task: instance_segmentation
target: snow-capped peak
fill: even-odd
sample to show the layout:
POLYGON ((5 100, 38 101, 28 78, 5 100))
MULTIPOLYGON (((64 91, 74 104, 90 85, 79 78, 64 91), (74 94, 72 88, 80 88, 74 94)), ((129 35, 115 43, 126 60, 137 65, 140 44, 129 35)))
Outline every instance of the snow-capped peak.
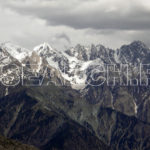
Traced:
POLYGON ((1 62, 3 64, 7 64, 5 63, 11 62, 12 58, 14 58, 23 63, 24 61, 29 60, 33 63, 40 65, 38 66, 40 67, 36 68, 37 73, 46 64, 60 72, 60 73, 65 80, 69 81, 74 88, 79 88, 84 87, 89 75, 89 71, 97 66, 100 66, 106 64, 112 64, 116 63, 120 64, 125 63, 132 63, 149 62, 150 50, 145 45, 145 44, 139 41, 135 41, 129 45, 125 45, 118 49, 116 51, 111 49, 107 48, 100 44, 96 46, 93 44, 90 46, 83 46, 79 44, 76 46, 69 49, 65 51, 60 51, 53 48, 47 43, 40 44, 40 45, 35 47, 32 51, 22 48, 9 42, 1 44, 0 47, 0 56, 2 57, 1 62), (28 59, 25 57, 29 55, 28 59))
POLYGON ((20 62, 22 62, 23 59, 31 54, 31 51, 28 50, 24 48, 22 48, 19 46, 11 43, 11 42, 8 42, 0 44, 0 47, 8 52, 9 54, 20 62))
POLYGON ((39 45, 34 48, 34 51, 38 51, 40 49, 45 49, 49 48, 50 50, 54 50, 53 49, 48 43, 44 42, 44 43, 39 45))
POLYGON ((41 44, 35 47, 33 50, 39 54, 40 56, 44 56, 48 54, 50 54, 56 52, 56 50, 54 50, 48 43, 44 43, 42 44, 41 44))

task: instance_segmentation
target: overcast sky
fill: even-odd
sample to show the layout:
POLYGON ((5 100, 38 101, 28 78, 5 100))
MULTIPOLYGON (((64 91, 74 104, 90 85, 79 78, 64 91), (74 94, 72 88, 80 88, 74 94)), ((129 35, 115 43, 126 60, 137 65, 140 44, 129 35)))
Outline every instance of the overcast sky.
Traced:
POLYGON ((72 46, 74 46, 79 43, 84 45, 97 44, 102 44, 107 47, 114 48, 119 48, 122 44, 126 44, 131 42, 135 40, 140 40, 146 43, 150 48, 150 0, 0 0, 0 42, 5 42, 10 41, 13 43, 18 44, 24 47, 31 49, 35 46, 40 44, 44 42, 48 42, 51 46, 61 50, 62 49, 72 46))

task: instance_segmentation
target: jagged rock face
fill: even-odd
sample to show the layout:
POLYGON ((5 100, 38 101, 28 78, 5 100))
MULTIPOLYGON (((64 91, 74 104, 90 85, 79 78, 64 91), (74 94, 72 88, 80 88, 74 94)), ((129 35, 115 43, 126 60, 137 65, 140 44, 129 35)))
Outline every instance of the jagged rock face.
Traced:
POLYGON ((1 66, 12 63, 16 61, 18 61, 10 55, 5 49, 0 48, 0 64, 1 66))
POLYGON ((75 48, 72 48, 65 51, 69 56, 75 57, 80 60, 83 61, 88 61, 92 60, 93 61, 97 59, 99 59, 106 63, 111 63, 110 59, 111 60, 112 59, 113 60, 114 55, 115 51, 104 47, 103 45, 96 45, 96 47, 93 43, 91 46, 87 47, 81 46, 83 45, 78 44, 75 48))
POLYGON ((85 47, 79 44, 74 48, 72 48, 65 51, 69 56, 75 57, 80 60, 86 61, 89 60, 90 50, 88 47, 85 47))
POLYGON ((150 51, 148 47, 143 43, 139 41, 136 41, 134 42, 129 45, 125 45, 121 47, 120 51, 119 58, 122 63, 129 63, 133 64, 146 63, 146 59, 149 54, 150 56, 150 51))
POLYGON ((53 49, 49 44, 45 43, 43 44, 42 44, 34 48, 35 53, 36 52, 41 56, 45 57, 50 56, 56 54, 56 51, 54 50, 53 49))
POLYGON ((97 46, 92 45, 91 48, 90 60, 94 60, 99 58, 105 62, 106 63, 110 63, 109 60, 110 55, 109 57, 109 52, 110 50, 105 48, 105 47, 101 45, 97 45, 97 46))
POLYGON ((6 63, 6 62, 10 63, 11 61, 7 52, 2 49, 0 49, 0 59, 1 57, 0 62, 1 65, 6 63))

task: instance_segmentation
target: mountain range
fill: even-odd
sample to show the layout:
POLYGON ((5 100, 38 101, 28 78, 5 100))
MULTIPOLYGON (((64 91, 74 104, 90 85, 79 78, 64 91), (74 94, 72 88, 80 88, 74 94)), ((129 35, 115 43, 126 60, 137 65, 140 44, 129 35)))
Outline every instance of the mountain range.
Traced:
POLYGON ((135 41, 130 44, 121 46, 121 48, 115 50, 99 45, 84 46, 79 44, 64 51, 54 49, 49 44, 45 43, 37 46, 32 50, 25 49, 8 42, 0 45, 0 104, 0 134, 5 137, 17 140, 25 144, 32 145, 42 150, 103 150, 107 149, 118 150, 146 150, 150 149, 150 105, 149 80, 150 48, 140 41, 135 41))

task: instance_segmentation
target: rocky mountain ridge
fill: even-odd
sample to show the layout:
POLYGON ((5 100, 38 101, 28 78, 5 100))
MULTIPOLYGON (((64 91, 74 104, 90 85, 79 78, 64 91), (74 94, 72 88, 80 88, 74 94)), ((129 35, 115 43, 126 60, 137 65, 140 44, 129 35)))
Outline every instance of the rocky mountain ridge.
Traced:
MULTIPOLYGON (((78 44, 75 48, 71 48, 65 51, 60 51, 53 49, 50 45, 45 43, 35 47, 33 51, 25 50, 12 45, 7 48, 8 44, 0 46, 0 56, 2 56, 1 62, 0 85, 1 89, 0 96, 0 111, 1 129, 0 133, 7 137, 17 139, 25 143, 34 145, 42 149, 49 148, 51 144, 56 146, 50 148, 60 149, 64 148, 65 150, 69 149, 68 143, 73 142, 68 140, 68 135, 73 134, 74 140, 76 136, 80 136, 79 141, 82 150, 82 145, 84 145, 84 150, 91 148, 89 147, 86 148, 89 139, 94 140, 99 139, 103 143, 102 148, 105 144, 116 150, 125 150, 136 149, 145 150, 149 149, 149 141, 150 135, 149 133, 150 113, 149 109, 150 105, 150 101, 149 86, 145 84, 149 82, 149 72, 148 74, 150 55, 150 50, 143 42, 135 41, 128 45, 124 45, 120 49, 114 50, 105 47, 101 45, 86 47, 78 44), (41 136, 41 131, 33 122, 41 124, 42 121, 44 131, 54 126, 50 124, 47 127, 47 123, 43 124, 44 120, 37 120, 40 116, 51 118, 53 113, 54 113, 55 118, 60 118, 53 121, 55 125, 59 125, 58 120, 64 120, 66 123, 66 118, 71 120, 60 129, 56 128, 57 133, 51 130, 54 134, 47 135, 45 131, 44 133, 42 142, 38 139, 34 141, 34 134, 37 134, 37 138, 41 136), (24 121, 29 119, 30 125, 23 130, 29 134, 23 136, 19 129, 23 129, 28 122, 24 121), (107 75, 106 72, 107 66, 110 66, 109 86, 106 80, 107 75), (68 147, 64 147, 65 145, 58 147, 58 143, 65 138, 68 147), (13 51, 19 52, 22 57, 18 59, 12 56, 13 51), (140 74, 138 66, 140 64, 146 64, 144 65, 140 74), (126 73, 128 67, 124 66, 122 69, 120 64, 128 65, 129 74, 126 73), (31 117, 26 116, 26 110, 32 113, 31 117), (140 78, 141 74, 144 82, 140 85, 140 78), (58 133, 63 133, 63 136, 59 139, 58 133), (44 140, 46 136, 51 136, 47 139, 50 142, 44 140), (120 85, 123 81, 127 85, 120 85), (65 129, 69 127, 70 128, 69 132, 65 129), (34 117, 36 113, 39 117, 34 117), (24 115, 25 120, 21 120, 24 115), (30 132, 33 127, 34 132, 30 132), (89 131, 84 131, 86 127, 89 131), (87 135, 85 139, 83 133, 87 135), (82 125, 82 129, 78 126, 82 125), (78 131, 76 135, 74 131, 78 131), (128 82, 125 81, 128 77, 128 82), (73 120, 75 123, 71 124, 73 120), (78 128, 82 130, 75 130, 78 128), (33 106, 29 106, 33 103, 33 106)), ((95 144, 93 141, 93 147, 95 144)))

